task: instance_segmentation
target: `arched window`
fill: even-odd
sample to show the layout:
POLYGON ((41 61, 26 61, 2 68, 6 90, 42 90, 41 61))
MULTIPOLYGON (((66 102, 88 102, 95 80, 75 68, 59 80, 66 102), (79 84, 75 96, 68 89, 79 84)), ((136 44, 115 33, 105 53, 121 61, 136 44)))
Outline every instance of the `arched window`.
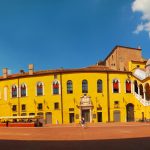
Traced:
POLYGON ((102 80, 99 79, 97 82, 97 93, 102 93, 102 80))
POLYGON ((131 81, 130 80, 126 80, 126 93, 131 93, 131 81))
POLYGON ((136 79, 134 82, 134 92, 138 94, 138 85, 136 79))
POLYGON ((149 102, 150 98, 150 86, 147 82, 145 85, 145 90, 146 100, 148 100, 149 102))
POLYGON ((87 80, 83 80, 82 83, 82 93, 88 93, 88 84, 87 80))
POLYGON ((42 82, 38 82, 37 85, 37 96, 43 95, 43 86, 42 82))
POLYGON ((13 85, 11 89, 12 90, 11 94, 12 92, 12 98, 17 97, 17 86, 15 85, 13 85))
POLYGON ((113 82, 113 93, 119 93, 119 81, 116 79, 114 79, 113 82))
POLYGON ((59 94, 59 83, 56 79, 54 82, 53 80, 53 94, 59 94))
POLYGON ((73 87, 72 82, 73 81, 69 80, 67 82, 67 91, 68 95, 69 93, 73 93, 73 87))
POLYGON ((143 98, 144 98, 143 87, 143 85, 141 83, 139 86, 140 94, 142 97, 143 98))
POLYGON ((21 97, 27 96, 26 93, 26 85, 25 84, 21 84, 21 97))

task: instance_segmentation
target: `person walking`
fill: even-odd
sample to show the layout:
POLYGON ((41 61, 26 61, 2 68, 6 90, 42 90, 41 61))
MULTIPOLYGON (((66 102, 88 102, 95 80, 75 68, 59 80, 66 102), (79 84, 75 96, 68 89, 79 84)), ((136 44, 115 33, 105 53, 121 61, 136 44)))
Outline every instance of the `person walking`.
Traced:
POLYGON ((85 125, 85 120, 83 116, 81 119, 81 125, 84 129, 85 125))

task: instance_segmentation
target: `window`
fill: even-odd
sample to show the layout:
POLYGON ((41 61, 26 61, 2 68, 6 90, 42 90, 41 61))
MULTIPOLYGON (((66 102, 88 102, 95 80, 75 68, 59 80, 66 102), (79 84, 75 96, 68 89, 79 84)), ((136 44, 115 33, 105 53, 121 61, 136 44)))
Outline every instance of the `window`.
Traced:
POLYGON ((74 108, 69 108, 69 111, 74 111, 74 108))
POLYGON ((143 85, 141 83, 139 86, 139 93, 142 97, 143 98, 144 98, 143 85))
POLYGON ((59 103, 57 102, 55 103, 54 104, 54 109, 59 109, 59 103))
POLYGON ((97 93, 102 93, 102 80, 99 79, 97 82, 97 93))
POLYGON ((25 113, 21 113, 21 116, 27 116, 27 114, 25 113))
POLYGON ((17 97, 17 86, 15 85, 13 85, 11 89, 12 90, 11 94, 12 92, 12 98, 17 97))
POLYGON ((134 92, 138 94, 138 85, 136 79, 134 82, 134 92))
POLYGON ((68 94, 73 93, 73 89, 72 82, 73 81, 69 80, 67 82, 67 92, 68 94))
POLYGON ((88 84, 87 80, 83 80, 82 83, 82 93, 88 93, 88 84))
POLYGON ((12 111, 17 111, 17 106, 15 105, 12 106, 12 111))
POLYGON ((53 94, 59 94, 59 83, 56 79, 54 82, 53 80, 53 94))
POLYGON ((26 96, 26 85, 25 84, 21 84, 21 97, 26 96))
POLYGON ((150 101, 150 87, 149 83, 146 83, 145 86, 145 97, 147 101, 150 101))
POLYGON ((119 108, 119 101, 114 101, 114 108, 119 108))
POLYGON ((113 79, 113 93, 119 93, 119 82, 116 78, 114 81, 113 79))
POLYGON ((131 93, 131 81, 130 80, 126 80, 126 93, 131 93))
POLYGON ((23 104, 21 106, 22 111, 26 111, 26 106, 27 105, 23 104))
POLYGON ((29 116, 34 116, 36 114, 34 113, 29 113, 29 116))
POLYGON ((42 110, 43 109, 43 105, 44 104, 40 103, 38 105, 38 110, 42 110))
POLYGON ((42 82, 38 82, 37 85, 37 96, 39 96, 43 95, 43 86, 42 82))
POLYGON ((119 104, 119 101, 114 101, 114 104, 117 105, 119 104))
POLYGON ((38 114, 37 112, 37 115, 43 117, 44 113, 43 115, 43 112, 39 112, 38 114))

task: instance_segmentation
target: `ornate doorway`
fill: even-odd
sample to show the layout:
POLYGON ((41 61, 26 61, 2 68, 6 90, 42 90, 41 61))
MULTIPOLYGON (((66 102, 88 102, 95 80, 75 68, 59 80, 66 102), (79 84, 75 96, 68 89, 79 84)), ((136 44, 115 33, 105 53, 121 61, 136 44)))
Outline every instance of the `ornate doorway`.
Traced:
POLYGON ((83 108, 82 113, 82 117, 84 117, 86 122, 90 122, 90 110, 89 109, 85 109, 85 111, 83 108))
POLYGON ((130 103, 128 105, 127 103, 126 110, 127 122, 131 122, 134 121, 134 105, 130 103))
POLYGON ((84 117, 85 121, 88 122, 92 122, 92 118, 93 120, 92 116, 92 112, 93 106, 91 101, 91 97, 89 96, 84 95, 84 96, 81 97, 79 108, 80 108, 80 118, 84 117))

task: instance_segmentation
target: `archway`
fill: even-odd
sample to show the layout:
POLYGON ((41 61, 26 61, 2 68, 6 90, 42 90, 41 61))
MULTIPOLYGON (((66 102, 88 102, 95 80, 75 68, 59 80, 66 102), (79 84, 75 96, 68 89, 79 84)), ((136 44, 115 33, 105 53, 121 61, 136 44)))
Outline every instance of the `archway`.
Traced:
POLYGON ((144 98, 143 87, 143 85, 141 83, 139 86, 140 93, 139 93, 142 97, 143 98, 144 98))
POLYGON ((126 112, 127 122, 131 122, 134 121, 134 105, 130 103, 128 104, 127 104, 126 108, 126 112))
POLYGON ((146 100, 148 100, 149 102, 150 98, 150 87, 148 83, 146 83, 145 86, 145 90, 146 100))
POLYGON ((138 94, 138 85, 136 79, 134 82, 134 92, 138 94))

